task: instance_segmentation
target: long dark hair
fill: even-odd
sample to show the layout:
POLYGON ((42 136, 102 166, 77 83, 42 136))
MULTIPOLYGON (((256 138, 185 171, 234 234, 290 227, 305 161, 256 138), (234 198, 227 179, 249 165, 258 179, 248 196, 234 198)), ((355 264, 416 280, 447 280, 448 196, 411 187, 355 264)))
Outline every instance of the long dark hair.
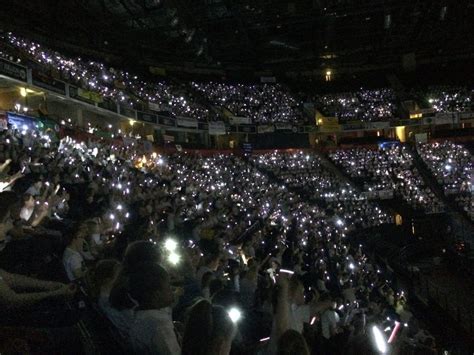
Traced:
POLYGON ((129 295, 129 275, 134 272, 137 267, 143 263, 147 262, 159 264, 160 258, 160 253, 154 244, 148 241, 137 241, 128 245, 127 249, 126 249, 121 269, 115 281, 111 291, 109 299, 112 306, 113 307, 119 310, 130 309, 135 306, 129 295))
POLYGON ((218 354, 219 348, 219 344, 226 339, 230 341, 235 332, 235 327, 226 310, 220 306, 214 306, 208 301, 203 299, 198 301, 189 309, 185 326, 182 348, 182 355, 211 355, 218 354))

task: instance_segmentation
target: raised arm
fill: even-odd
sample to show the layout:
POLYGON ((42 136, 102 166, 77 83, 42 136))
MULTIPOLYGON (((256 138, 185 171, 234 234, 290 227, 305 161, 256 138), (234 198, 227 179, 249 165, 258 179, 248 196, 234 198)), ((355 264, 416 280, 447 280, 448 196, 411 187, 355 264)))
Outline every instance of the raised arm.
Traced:
POLYGON ((25 289, 46 291, 57 290, 64 286, 64 284, 59 282, 47 281, 40 280, 22 275, 9 273, 3 270, 0 270, 0 276, 9 287, 15 290, 25 290, 25 289))
POLYGON ((289 291, 289 284, 288 279, 286 275, 280 275, 278 279, 278 298, 276 310, 275 317, 274 321, 276 326, 276 342, 281 336, 289 327, 289 299, 288 295, 289 291))
MULTIPOLYGON (((75 286, 71 285, 64 285, 59 288, 52 291, 44 291, 28 293, 17 293, 9 286, 8 279, 11 283, 15 275, 8 274, 6 278, 3 277, 4 273, 2 271, 2 277, 0 280, 0 305, 4 308, 16 309, 17 308, 32 306, 44 300, 59 297, 67 297, 72 296, 75 292, 75 286)), ((27 283, 32 282, 28 280, 27 283)), ((23 279, 20 284, 24 281, 23 279)))
POLYGON ((11 159, 7 159, 4 163, 0 165, 0 173, 2 173, 11 162, 11 159))

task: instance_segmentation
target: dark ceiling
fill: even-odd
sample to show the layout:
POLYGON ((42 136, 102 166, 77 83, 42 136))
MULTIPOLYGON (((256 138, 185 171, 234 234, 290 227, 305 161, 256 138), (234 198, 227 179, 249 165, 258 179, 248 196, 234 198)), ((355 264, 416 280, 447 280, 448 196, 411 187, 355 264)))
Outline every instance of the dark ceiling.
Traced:
POLYGON ((39 40, 47 40, 56 47, 66 44, 117 55, 129 63, 151 65, 192 63, 220 67, 238 66, 256 69, 285 69, 311 70, 329 67, 379 66, 401 61, 401 56, 414 51, 418 60, 431 59, 438 56, 450 55, 469 56, 474 53, 474 0, 309 0, 116 0, 38 0, 34 1, 9 1, 1 6, 0 25, 5 29, 39 40))

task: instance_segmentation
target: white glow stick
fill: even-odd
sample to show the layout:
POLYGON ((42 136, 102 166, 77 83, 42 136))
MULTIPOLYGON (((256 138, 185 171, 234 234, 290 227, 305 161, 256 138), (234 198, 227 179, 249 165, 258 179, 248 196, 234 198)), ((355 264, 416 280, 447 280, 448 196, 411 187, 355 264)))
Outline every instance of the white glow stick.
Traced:
POLYGON ((385 354, 388 350, 386 341, 384 336, 380 329, 375 325, 372 328, 373 339, 374 339, 377 350, 380 353, 385 354))

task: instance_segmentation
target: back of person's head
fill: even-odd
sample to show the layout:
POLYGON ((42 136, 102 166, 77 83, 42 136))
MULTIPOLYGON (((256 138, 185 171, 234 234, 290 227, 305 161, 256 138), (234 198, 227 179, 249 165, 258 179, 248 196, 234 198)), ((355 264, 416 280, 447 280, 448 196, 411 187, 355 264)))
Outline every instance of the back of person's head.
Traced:
POLYGON ((88 234, 100 233, 100 226, 99 222, 95 219, 91 219, 87 221, 88 234))
POLYGON ((145 262, 159 263, 161 258, 158 248, 151 242, 147 241, 137 241, 128 245, 123 260, 123 267, 125 270, 132 271, 135 267, 135 266, 145 262))
POLYGON ((258 263, 256 259, 252 257, 250 257, 247 261, 247 268, 250 269, 258 268, 258 263))
POLYGON ((328 302, 332 302, 333 300, 333 298, 331 294, 327 293, 323 293, 320 298, 321 301, 328 302))
POLYGON ((303 283, 299 277, 295 274, 290 278, 289 283, 289 292, 290 300, 292 303, 299 304, 299 305, 304 304, 305 301, 304 296, 304 287, 303 283))
POLYGON ((83 222, 77 222, 72 225, 71 228, 68 228, 68 233, 66 233, 64 238, 63 240, 64 244, 66 247, 72 245, 74 241, 75 241, 79 238, 85 238, 87 234, 87 227, 85 223, 83 222))
POLYGON ((369 337, 368 334, 360 334, 351 338, 351 340, 346 344, 347 348, 343 349, 345 354, 350 355, 356 355, 361 354, 374 355, 378 353, 375 348, 373 342, 369 337))
POLYGON ((169 276, 167 271, 157 263, 148 261, 135 266, 133 272, 129 274, 128 287, 128 291, 130 295, 138 304, 141 309, 159 309, 169 307, 173 302, 173 294, 171 288, 169 276))
POLYGON ((203 261, 204 265, 208 267, 212 270, 215 271, 217 268, 219 264, 220 258, 220 254, 217 252, 212 252, 214 253, 207 254, 204 256, 203 261))
POLYGON ((365 315, 360 314, 356 314, 354 317, 354 318, 351 323, 354 328, 354 330, 353 334, 357 336, 360 335, 364 334, 365 330, 365 315))
POLYGON ((331 295, 328 299, 328 301, 326 301, 330 304, 330 308, 329 309, 334 311, 335 309, 336 311, 337 306, 337 302, 335 297, 331 295))
POLYGON ((220 306, 214 306, 206 300, 198 300, 188 311, 183 339, 182 350, 182 355, 220 355, 229 354, 233 338, 235 334, 235 327, 226 310, 220 306))
POLYGON ((95 285, 99 288, 106 283, 114 279, 117 275, 120 266, 120 262, 115 259, 105 259, 99 261, 96 265, 93 271, 93 281, 95 285))
POLYGON ((293 329, 289 329, 283 333, 278 341, 278 350, 277 355, 294 355, 296 354, 301 355, 309 355, 310 353, 305 339, 302 334, 293 329))
POLYGON ((145 262, 148 263, 157 264, 160 259, 160 255, 153 243, 146 241, 137 241, 129 244, 125 251, 122 266, 115 280, 110 293, 109 300, 112 307, 118 310, 122 310, 134 308, 136 304, 130 295, 129 288, 129 284, 130 274, 135 272, 135 269, 145 262))
POLYGON ((89 291, 92 297, 97 298, 100 294, 101 290, 103 286, 111 286, 112 283, 116 278, 120 269, 120 262, 114 259, 105 259, 99 261, 91 271, 91 282, 89 291))
POLYGON ((217 278, 210 280, 209 287, 210 295, 212 296, 219 292, 219 291, 223 290, 224 286, 224 284, 222 280, 218 278, 217 278))
POLYGON ((218 290, 219 291, 213 293, 214 290, 211 287, 210 292, 210 293, 212 297, 212 302, 214 305, 218 305, 222 306, 226 308, 229 308, 237 304, 238 302, 237 294, 232 289, 222 288, 218 290))

